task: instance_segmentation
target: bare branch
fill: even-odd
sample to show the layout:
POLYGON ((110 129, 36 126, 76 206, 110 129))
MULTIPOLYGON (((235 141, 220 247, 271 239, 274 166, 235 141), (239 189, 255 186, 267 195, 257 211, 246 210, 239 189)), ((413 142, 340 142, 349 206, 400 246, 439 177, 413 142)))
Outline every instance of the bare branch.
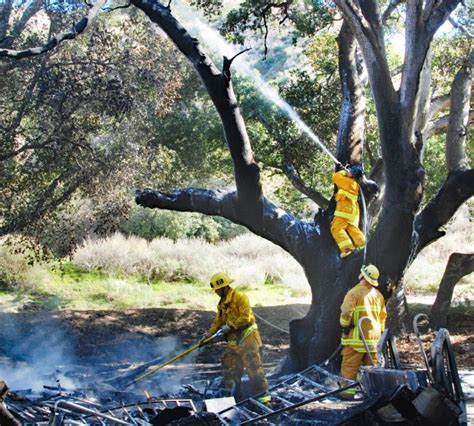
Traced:
POLYGON ((189 211, 198 212, 208 215, 217 215, 228 219, 235 223, 243 225, 256 234, 265 238, 280 246, 298 259, 301 253, 297 248, 307 240, 317 241, 320 232, 317 224, 301 221, 267 200, 263 199, 261 227, 247 217, 240 214, 239 199, 236 192, 215 191, 197 188, 187 188, 167 193, 148 189, 136 191, 135 198, 136 203, 144 207, 165 209, 177 211, 189 211))
POLYGON ((418 235, 418 239, 415 254, 419 253, 424 247, 445 235, 445 231, 441 229, 449 220, 460 206, 467 200, 474 195, 474 170, 470 169, 465 171, 450 173, 448 177, 436 195, 417 216, 415 222, 415 228, 418 235))
MULTIPOLYGON (((447 132, 450 115, 449 114, 442 117, 435 121, 430 123, 426 130, 425 135, 426 140, 435 135, 445 133, 447 132)), ((474 110, 470 110, 468 115, 467 126, 471 125, 474 121, 474 110)), ((457 129, 464 135, 467 131, 467 127, 464 126, 457 129)))
POLYGON ((52 50, 62 42, 65 40, 70 40, 75 38, 85 30, 95 19, 100 9, 107 0, 98 0, 94 6, 90 10, 88 16, 81 19, 78 23, 74 25, 71 31, 63 32, 52 37, 45 45, 33 48, 22 50, 0 49, 0 57, 7 57, 15 59, 21 59, 26 57, 30 57, 42 54, 52 50))
POLYGON ((234 59, 235 59, 240 55, 246 52, 251 50, 251 48, 246 48, 233 56, 230 60, 225 56, 224 55, 223 68, 223 76, 224 74, 229 81, 231 77, 231 75, 230 68, 234 59))
POLYGON ((455 20, 451 17, 448 17, 448 20, 451 24, 454 27, 461 30, 463 32, 470 38, 474 38, 474 36, 469 30, 467 27, 461 24, 455 20))
POLYGON ((289 164, 284 164, 283 171, 290 181, 295 188, 303 194, 313 201, 319 206, 326 209, 330 201, 324 197, 321 193, 306 185, 297 172, 293 165, 289 164))
POLYGON ((109 12, 114 11, 120 9, 125 9, 130 7, 131 6, 131 2, 129 0, 129 2, 123 5, 121 5, 111 8, 103 8, 103 10, 109 12))

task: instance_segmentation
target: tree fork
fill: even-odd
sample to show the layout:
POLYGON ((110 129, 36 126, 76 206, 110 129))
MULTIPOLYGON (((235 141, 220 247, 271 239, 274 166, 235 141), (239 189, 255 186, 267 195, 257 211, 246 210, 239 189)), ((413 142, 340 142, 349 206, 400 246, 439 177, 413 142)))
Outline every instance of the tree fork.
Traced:
POLYGON ((474 272, 474 254, 451 253, 440 284, 435 301, 432 307, 431 314, 431 322, 434 328, 438 329, 442 327, 446 327, 447 319, 455 286, 463 276, 467 275, 474 272))

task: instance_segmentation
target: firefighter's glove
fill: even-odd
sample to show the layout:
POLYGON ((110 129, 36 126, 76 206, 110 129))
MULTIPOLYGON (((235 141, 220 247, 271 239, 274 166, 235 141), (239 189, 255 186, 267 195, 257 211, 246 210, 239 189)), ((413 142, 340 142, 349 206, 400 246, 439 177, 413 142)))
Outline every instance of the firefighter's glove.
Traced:
POLYGON ((347 326, 348 327, 342 327, 342 332, 344 336, 347 336, 350 332, 351 331, 351 327, 347 326))
POLYGON ((221 327, 221 331, 222 331, 224 335, 226 335, 231 331, 231 327, 227 324, 226 324, 221 327))

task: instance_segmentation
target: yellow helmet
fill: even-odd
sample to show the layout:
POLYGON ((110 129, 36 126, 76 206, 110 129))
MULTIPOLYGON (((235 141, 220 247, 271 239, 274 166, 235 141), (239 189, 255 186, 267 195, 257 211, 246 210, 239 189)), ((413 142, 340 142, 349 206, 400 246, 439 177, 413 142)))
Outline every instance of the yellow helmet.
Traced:
POLYGON ((369 265, 364 265, 362 266, 360 271, 362 275, 372 286, 377 287, 378 285, 378 281, 377 281, 380 275, 378 268, 375 265, 371 264, 367 264, 369 265))
POLYGON ((227 286, 233 282, 234 280, 229 277, 225 272, 218 272, 212 276, 210 280, 210 284, 211 288, 215 291, 219 289, 227 286))

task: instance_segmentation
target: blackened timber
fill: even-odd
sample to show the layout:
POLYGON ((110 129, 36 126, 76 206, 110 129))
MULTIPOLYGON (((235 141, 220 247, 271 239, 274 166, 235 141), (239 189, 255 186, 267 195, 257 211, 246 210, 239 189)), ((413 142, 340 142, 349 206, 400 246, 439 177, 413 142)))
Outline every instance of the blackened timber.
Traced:
POLYGON ((250 403, 254 405, 263 411, 267 413, 273 413, 273 410, 269 408, 265 405, 261 403, 257 400, 252 398, 249 398, 249 403, 250 403))

